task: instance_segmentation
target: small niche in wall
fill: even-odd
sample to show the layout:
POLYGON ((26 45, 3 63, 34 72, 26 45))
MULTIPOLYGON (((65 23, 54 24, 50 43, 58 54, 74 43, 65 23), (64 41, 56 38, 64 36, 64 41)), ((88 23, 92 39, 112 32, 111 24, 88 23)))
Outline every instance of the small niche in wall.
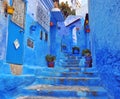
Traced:
POLYGON ((45 41, 48 41, 48 35, 49 34, 45 33, 45 41))
POLYGON ((40 34, 40 38, 42 41, 43 35, 43 31, 41 29, 40 34))
POLYGON ((32 39, 28 38, 27 41, 27 45, 28 47, 33 48, 34 47, 34 43, 32 39))

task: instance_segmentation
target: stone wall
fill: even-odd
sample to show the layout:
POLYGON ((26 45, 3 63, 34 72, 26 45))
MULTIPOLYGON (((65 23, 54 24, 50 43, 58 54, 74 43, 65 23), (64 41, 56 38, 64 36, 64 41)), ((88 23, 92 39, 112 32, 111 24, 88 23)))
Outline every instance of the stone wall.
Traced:
POLYGON ((100 75, 102 79, 102 84, 114 98, 114 99, 118 99, 118 97, 120 97, 120 59, 120 40, 119 42, 120 34, 120 4, 119 0, 89 0, 89 15, 91 34, 92 48, 94 63, 94 65, 96 65, 99 71, 100 75))

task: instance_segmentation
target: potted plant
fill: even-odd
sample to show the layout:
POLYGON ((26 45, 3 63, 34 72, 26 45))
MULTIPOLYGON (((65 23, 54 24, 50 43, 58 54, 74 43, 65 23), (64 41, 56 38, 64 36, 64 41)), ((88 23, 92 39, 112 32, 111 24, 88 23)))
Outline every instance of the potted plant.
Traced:
POLYGON ((48 67, 54 67, 54 63, 56 62, 54 62, 56 59, 56 57, 52 55, 46 55, 46 59, 48 67))
POLYGON ((72 53, 75 54, 79 54, 80 50, 80 48, 76 46, 75 45, 72 49, 72 53))
POLYGON ((85 63, 86 67, 92 67, 92 60, 91 51, 88 49, 86 49, 82 51, 82 54, 85 58, 85 63))

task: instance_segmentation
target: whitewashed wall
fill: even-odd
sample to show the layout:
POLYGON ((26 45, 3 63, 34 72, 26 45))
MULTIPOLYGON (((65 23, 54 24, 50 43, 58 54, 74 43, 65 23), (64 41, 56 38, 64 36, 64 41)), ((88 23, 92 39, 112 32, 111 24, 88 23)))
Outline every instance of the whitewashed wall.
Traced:
POLYGON ((44 28, 49 32, 50 27, 49 22, 50 24, 50 11, 45 8, 41 1, 37 0, 32 1, 34 0, 28 0, 28 4, 27 13, 36 21, 44 28))

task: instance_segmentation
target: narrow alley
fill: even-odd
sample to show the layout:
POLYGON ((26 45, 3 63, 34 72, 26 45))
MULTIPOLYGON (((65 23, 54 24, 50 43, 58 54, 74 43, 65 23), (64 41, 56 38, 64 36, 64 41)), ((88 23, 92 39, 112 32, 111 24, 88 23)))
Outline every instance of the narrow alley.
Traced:
POLYGON ((120 99, 120 44, 119 40, 120 36, 120 4, 119 0, 0 0, 0 99, 120 99))

